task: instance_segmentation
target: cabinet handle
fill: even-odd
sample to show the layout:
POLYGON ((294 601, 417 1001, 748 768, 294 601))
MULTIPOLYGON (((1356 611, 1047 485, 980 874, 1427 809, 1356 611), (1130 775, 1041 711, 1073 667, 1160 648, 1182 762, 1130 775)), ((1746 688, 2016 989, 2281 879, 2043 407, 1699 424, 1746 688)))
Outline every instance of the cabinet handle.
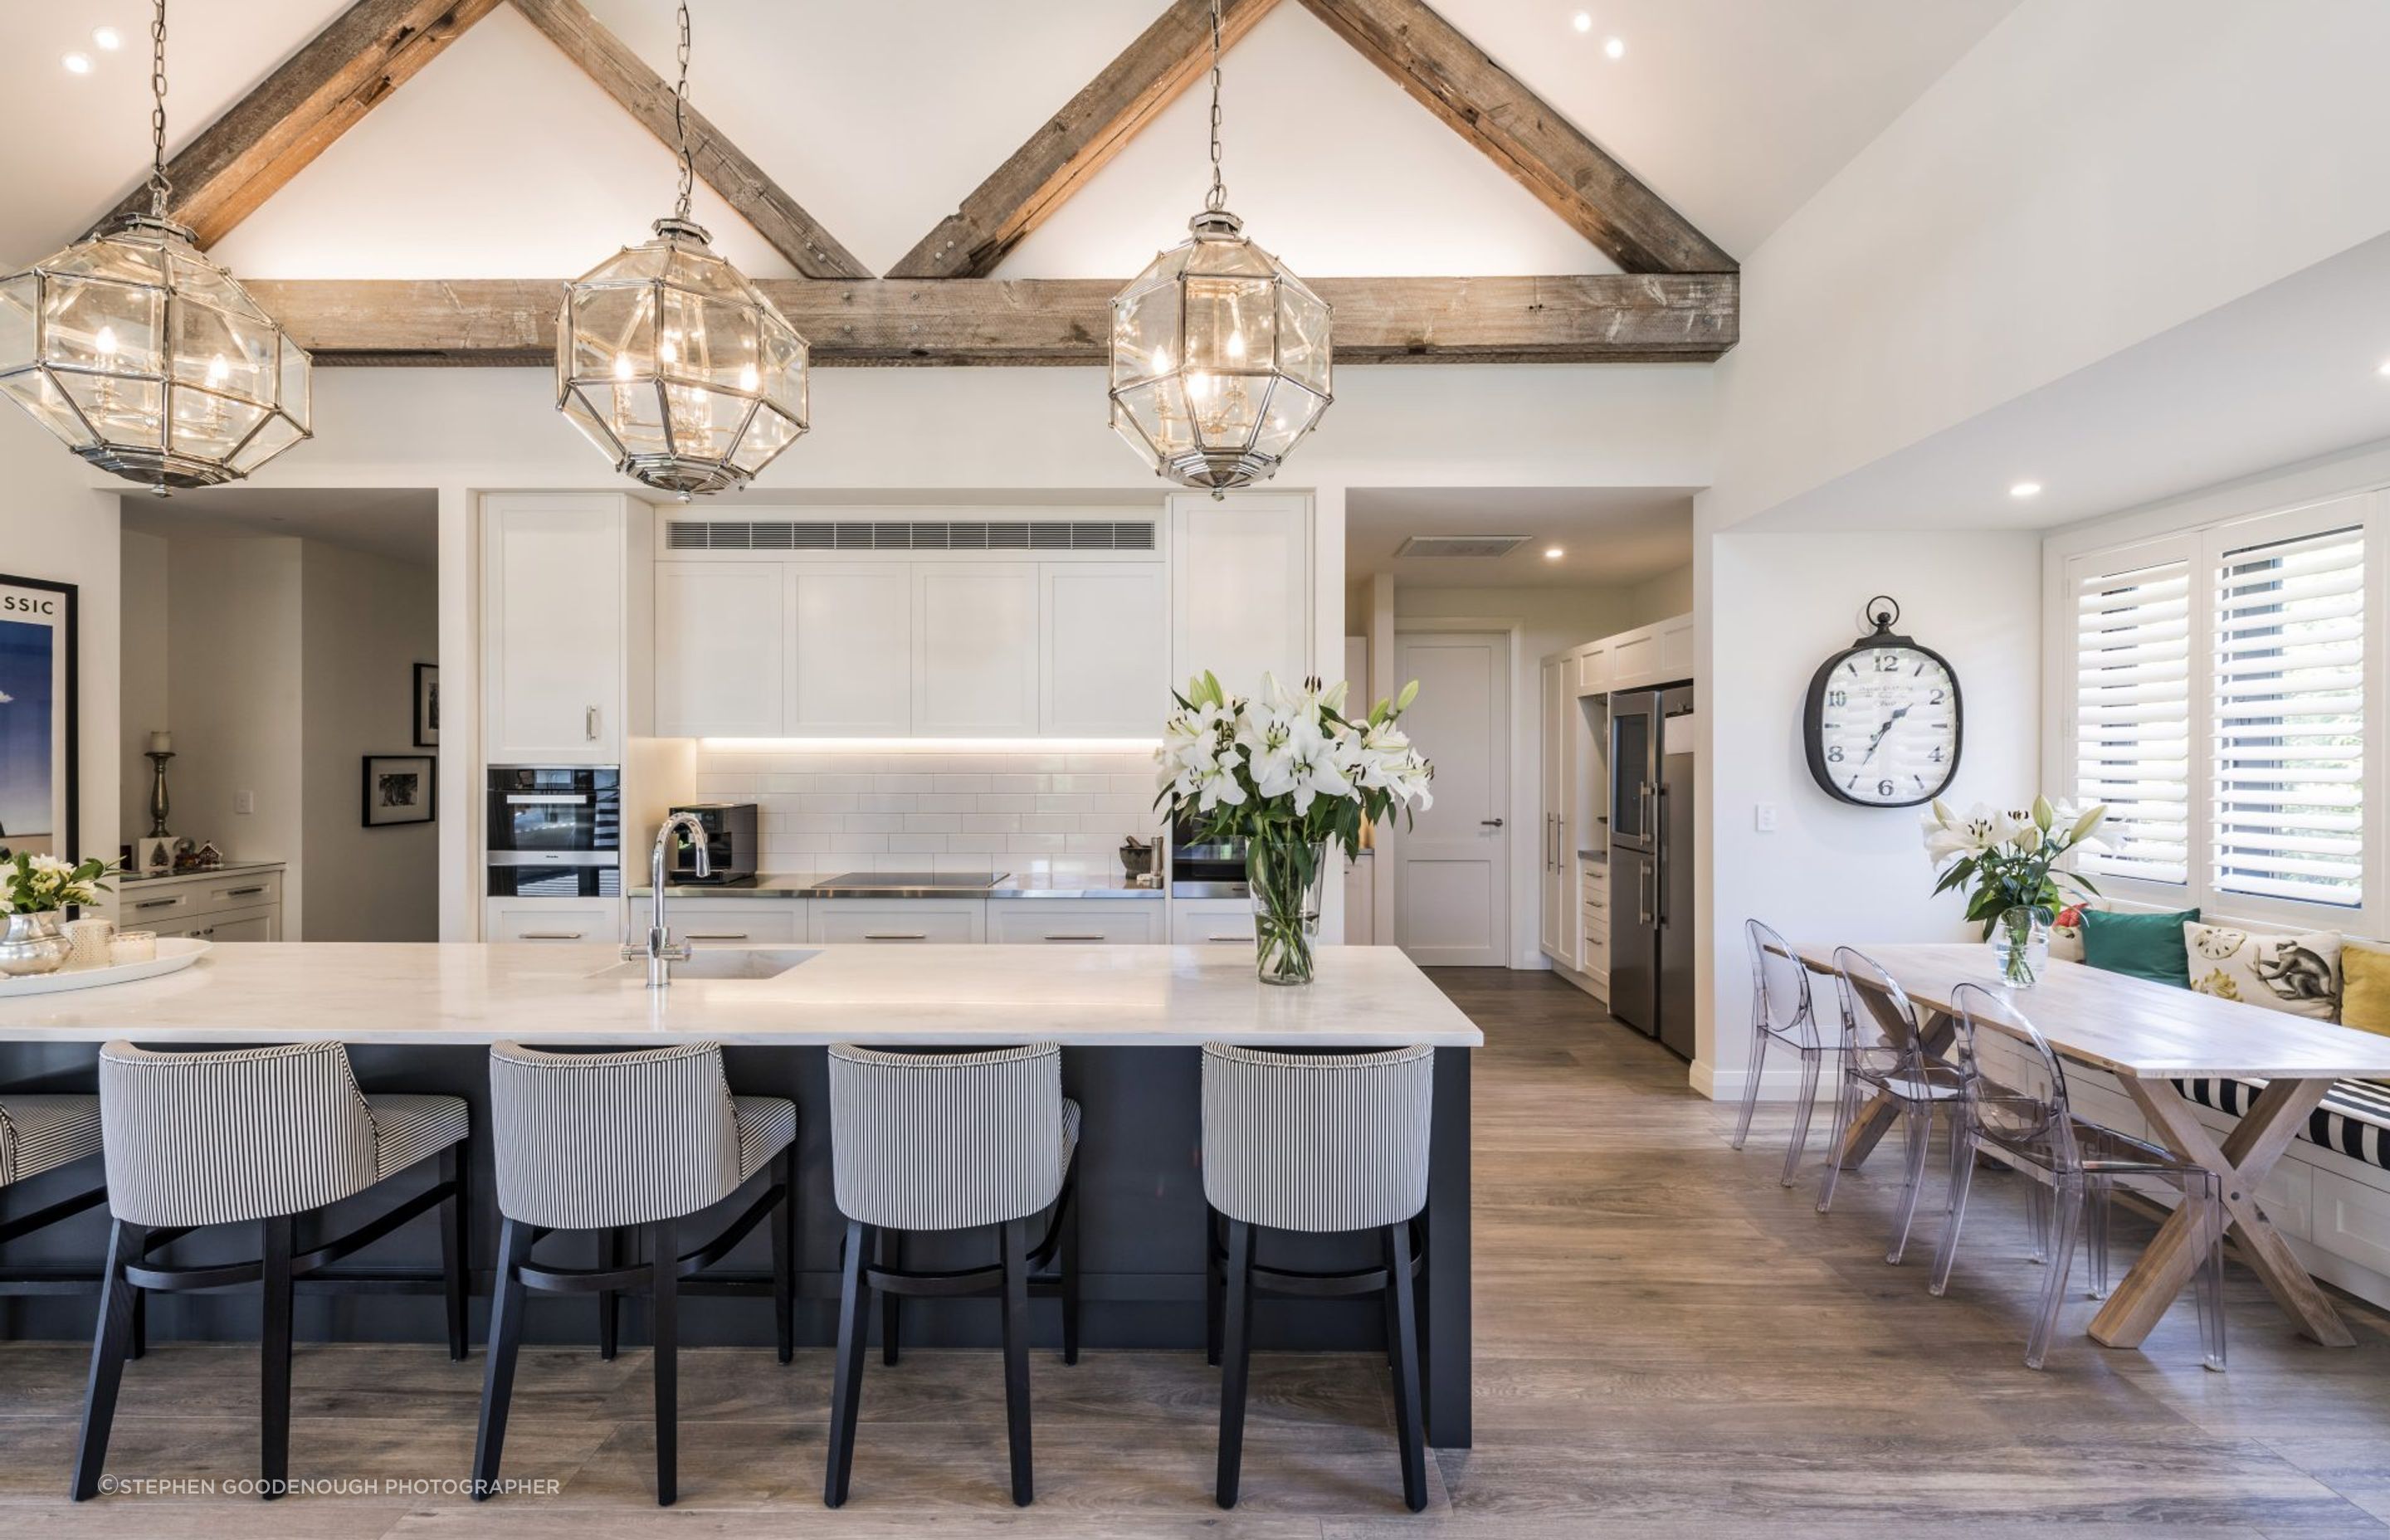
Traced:
POLYGON ((1505 824, 1505 819, 1498 817, 1481 820, 1481 827, 1498 828, 1503 828, 1505 824))
POLYGON ((139 902, 133 906, 137 910, 148 910, 177 905, 183 901, 177 896, 139 902))
POLYGON ((712 933, 699 932, 687 932, 683 938, 687 941, 717 941, 724 942, 751 940, 749 933, 741 932, 733 933, 727 932, 712 933))
POLYGON ((1214 943, 1231 942, 1245 942, 1254 939, 1250 933, 1213 933, 1208 936, 1207 940, 1214 943))
POLYGON ((226 896, 246 896, 263 892, 267 890, 265 884, 226 890, 226 896))
POLYGON ((598 706, 593 705, 585 708, 585 736, 588 740, 597 741, 599 736, 599 712, 598 706))
POLYGON ((1041 939, 1050 943, 1085 943, 1100 942, 1106 939, 1102 934, 1047 934, 1041 939))
POLYGON ((527 941, 576 941, 584 939, 584 932, 534 931, 521 933, 520 939, 527 941))
POLYGON ((926 932, 871 932, 865 935, 863 939, 868 942, 925 942, 928 938, 926 932))

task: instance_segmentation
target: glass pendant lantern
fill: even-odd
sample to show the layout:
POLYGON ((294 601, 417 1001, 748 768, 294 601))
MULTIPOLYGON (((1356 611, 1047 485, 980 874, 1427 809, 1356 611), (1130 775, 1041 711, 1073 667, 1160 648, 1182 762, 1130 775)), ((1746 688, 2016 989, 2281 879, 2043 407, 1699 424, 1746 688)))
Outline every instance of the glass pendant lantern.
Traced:
POLYGON ((311 362, 228 273, 199 251, 193 231, 164 217, 171 188, 164 158, 164 0, 157 0, 153 20, 153 161, 150 212, 122 215, 98 234, 0 281, 0 389, 88 462, 164 494, 171 488, 206 487, 238 480, 311 434, 311 362))
POLYGON ((1281 263, 1243 236, 1241 223, 1226 210, 1220 144, 1220 0, 1213 0, 1212 184, 1203 211, 1189 221, 1190 238, 1157 258, 1111 301, 1111 423, 1160 475, 1180 484, 1221 493, 1271 477, 1298 441, 1315 427, 1330 402, 1330 308, 1281 263))
POLYGON ((708 233, 689 219, 694 173, 686 123, 690 24, 686 4, 678 7, 680 75, 675 105, 681 164, 678 201, 673 216, 655 222, 653 240, 625 249, 568 287, 558 326, 558 407, 627 476, 683 497, 736 488, 751 480, 809 427, 808 344, 753 284, 710 248, 708 233))

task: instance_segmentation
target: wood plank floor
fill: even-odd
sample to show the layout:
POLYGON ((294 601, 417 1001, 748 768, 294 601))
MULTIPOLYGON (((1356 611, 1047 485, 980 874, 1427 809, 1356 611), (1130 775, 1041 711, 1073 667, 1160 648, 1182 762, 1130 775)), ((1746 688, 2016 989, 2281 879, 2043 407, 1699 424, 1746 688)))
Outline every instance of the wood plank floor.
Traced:
MULTIPOLYGON (((652 1508, 646 1355, 527 1351, 508 1448, 508 1474, 555 1487, 479 1507, 438 1489, 467 1468, 481 1363, 451 1365, 436 1348, 302 1346, 297 1358, 292 1469, 304 1477, 382 1483, 379 1493, 254 1499, 121 1494, 76 1508, 61 1503, 85 1355, 75 1344, 0 1345, 0 1534, 247 1540, 667 1535, 1190 1535, 1317 1540, 1426 1534, 1468 1537, 2022 1535, 2334 1536, 2390 1531, 2390 1340, 2379 1313, 2349 1306, 2359 1347, 2334 1353, 2299 1342, 2245 1270, 2230 1277, 2231 1370, 2203 1371, 2187 1299, 2139 1352, 2107 1352, 2080 1335, 2093 1306, 2078 1301, 2045 1373, 2022 1367, 2027 1308, 2042 1272, 2025 1259, 2020 1184, 1985 1173, 1949 1297, 1930 1299, 1923 1283, 1938 1220, 1921 1218, 1908 1265, 1885 1267, 1890 1162, 1845 1182, 1831 1216, 1813 1213, 1814 1186, 1778 1187, 1784 1110, 1766 1110, 1745 1154, 1727 1149, 1729 1114, 1686 1091, 1682 1066, 1545 975, 1454 969, 1436 976, 1489 1036, 1476 1072, 1477 1447, 1432 1455, 1430 1511, 1402 1512, 1382 1367, 1362 1355, 1257 1358, 1242 1507, 1225 1516, 1210 1504, 1217 1378, 1192 1354, 1091 1354, 1073 1370, 1040 1354, 1034 1368, 1039 1503, 1024 1515, 1006 1501, 1000 1377, 991 1354, 920 1354, 867 1377, 853 1502, 836 1514, 818 1506, 829 1360, 814 1351, 785 1370, 752 1350, 690 1353, 684 1366, 680 1506, 652 1508)), ((254 1350, 164 1344, 129 1372, 109 1469, 122 1477, 238 1480, 254 1470, 254 1350)), ((2150 1227, 2123 1218, 2118 1252, 2139 1246, 2150 1227)))

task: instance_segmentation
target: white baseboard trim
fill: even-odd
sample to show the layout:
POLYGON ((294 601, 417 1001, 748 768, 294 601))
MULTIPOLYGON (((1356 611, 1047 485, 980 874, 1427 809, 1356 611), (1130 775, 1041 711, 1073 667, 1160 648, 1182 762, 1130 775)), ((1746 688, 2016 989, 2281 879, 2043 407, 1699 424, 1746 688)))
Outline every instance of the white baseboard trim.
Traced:
MULTIPOLYGON (((1717 1101, 1739 1101, 1744 1094, 1747 1073, 1743 1069, 1721 1070, 1708 1061, 1697 1059, 1690 1066, 1689 1082, 1694 1091, 1717 1101)), ((1780 1061, 1773 1054, 1762 1074, 1758 1100, 1768 1102, 1787 1102, 1798 1098, 1801 1072, 1797 1061, 1780 1061)), ((1821 1103, 1831 1103, 1837 1084, 1829 1067, 1821 1067, 1815 1099, 1821 1103)))

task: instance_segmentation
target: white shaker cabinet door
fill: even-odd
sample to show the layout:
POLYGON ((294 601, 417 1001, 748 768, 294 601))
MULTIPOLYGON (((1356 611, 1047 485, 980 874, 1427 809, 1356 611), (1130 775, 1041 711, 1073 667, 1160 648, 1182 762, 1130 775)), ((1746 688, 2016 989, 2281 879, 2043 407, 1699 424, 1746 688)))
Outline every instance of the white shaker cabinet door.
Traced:
POLYGON ((1253 695, 1266 670, 1292 688, 1313 667, 1311 635, 1311 512, 1309 499, 1296 494, 1234 494, 1216 502, 1206 494, 1172 497, 1173 684, 1208 669, 1230 694, 1253 695))
POLYGON ((662 737, 777 737, 785 731, 787 703, 784 676, 789 640, 787 615, 790 584, 779 563, 665 561, 657 563, 655 672, 657 732, 662 737))
POLYGON ((787 721, 791 735, 899 737, 912 732, 913 587, 909 567, 900 563, 827 563, 790 568, 791 639, 787 721))
POLYGON ((486 762, 496 764, 615 764, 623 744, 625 499, 614 495, 506 494, 489 496, 483 503, 485 545, 486 762))
POLYGON ((1041 732, 1057 737, 1152 737, 1170 708, 1165 569, 1154 562, 1047 563, 1042 570, 1045 622, 1041 632, 1041 732))
POLYGON ((913 567, 914 667, 912 732, 922 737, 1027 737, 1039 732, 1039 568, 1032 562, 919 563, 913 567))

